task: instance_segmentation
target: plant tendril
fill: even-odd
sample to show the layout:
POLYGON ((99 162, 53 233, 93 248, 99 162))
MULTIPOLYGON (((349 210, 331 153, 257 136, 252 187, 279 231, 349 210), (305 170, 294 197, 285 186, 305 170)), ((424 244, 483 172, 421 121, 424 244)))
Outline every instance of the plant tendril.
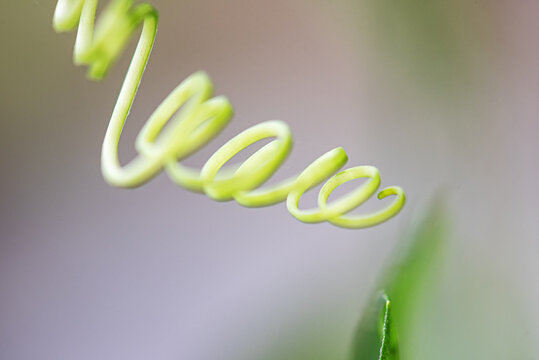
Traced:
POLYGON ((292 148, 292 135, 287 124, 277 120, 263 122, 247 129, 231 139, 215 152, 199 170, 186 166, 179 162, 197 151, 223 130, 233 116, 233 107, 225 96, 212 97, 213 84, 205 72, 194 73, 177 86, 155 110, 136 137, 138 156, 122 167, 119 160, 118 147, 122 130, 132 105, 155 39, 158 21, 158 12, 149 4, 134 5, 132 0, 113 0, 103 11, 94 28, 95 17, 98 0, 58 0, 52 25, 57 32, 69 31, 78 26, 74 52, 74 64, 89 66, 88 77, 94 80, 104 79, 108 70, 123 51, 135 30, 142 24, 141 35, 114 108, 103 142, 101 164, 103 176, 110 185, 121 187, 137 187, 148 181, 164 169, 174 183, 191 191, 203 193, 217 201, 234 200, 245 207, 263 207, 286 201, 289 212, 300 221, 308 223, 328 222, 344 228, 364 228, 379 224, 396 215, 405 204, 405 192, 398 186, 387 187, 378 193, 379 200, 394 194, 393 202, 381 210, 363 215, 346 215, 352 210, 358 207, 376 193, 380 185, 380 174, 374 166, 359 166, 350 168, 335 174, 347 161, 347 155, 341 147, 331 150, 316 159, 299 174, 273 185, 262 186, 273 175, 288 156, 292 148), (302 194, 329 178, 319 193, 317 209, 302 210, 298 207, 302 194), (242 150, 262 139, 272 139, 269 143, 260 148, 239 166, 226 165, 229 160, 242 150), (342 184, 357 178, 369 179, 349 194, 328 204, 328 199, 333 190, 342 184))

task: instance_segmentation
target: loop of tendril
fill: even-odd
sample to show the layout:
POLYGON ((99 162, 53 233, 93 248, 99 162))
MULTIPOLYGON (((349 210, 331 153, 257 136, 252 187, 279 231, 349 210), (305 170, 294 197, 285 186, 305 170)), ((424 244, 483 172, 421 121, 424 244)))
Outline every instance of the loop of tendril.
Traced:
POLYGON ((134 31, 142 24, 142 32, 111 117, 105 136, 102 149, 102 174, 111 185, 123 187, 136 187, 151 179, 163 169, 175 183, 191 191, 204 193, 216 201, 234 200, 245 207, 262 207, 285 201, 289 212, 299 220, 308 223, 328 222, 345 228, 364 228, 381 223, 396 215, 405 204, 405 192, 398 186, 387 187, 378 193, 379 200, 394 194, 392 203, 378 211, 364 215, 346 215, 375 194, 380 184, 380 174, 374 166, 357 166, 335 174, 347 161, 346 152, 339 147, 329 151, 315 160, 298 175, 272 185, 264 185, 286 159, 292 149, 292 135, 286 123, 277 120, 263 122, 247 129, 231 139, 215 152, 200 169, 184 166, 181 161, 198 150, 223 130, 233 116, 233 107, 224 96, 212 97, 213 87, 211 80, 204 72, 197 72, 178 85, 156 109, 141 130, 136 140, 138 156, 122 167, 119 162, 118 147, 122 130, 132 105, 155 39, 158 21, 157 11, 149 4, 133 5, 133 0, 113 0, 103 12, 94 28, 95 16, 98 0, 59 0, 54 15, 53 26, 57 32, 72 30, 79 25, 74 50, 74 63, 89 66, 88 77, 99 81, 125 48, 134 31), (302 210, 298 207, 302 194, 329 178, 319 193, 317 209, 302 210), (262 139, 273 139, 253 154, 239 166, 225 165, 239 152, 262 139), (328 204, 329 195, 340 185, 357 178, 368 178, 356 190, 328 204))

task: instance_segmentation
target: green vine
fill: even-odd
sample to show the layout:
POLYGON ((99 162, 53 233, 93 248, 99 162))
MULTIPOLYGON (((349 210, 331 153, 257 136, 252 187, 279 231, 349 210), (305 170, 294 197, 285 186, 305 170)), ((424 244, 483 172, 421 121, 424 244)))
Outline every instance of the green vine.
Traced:
POLYGON ((157 108, 143 127, 136 140, 137 157, 123 167, 119 161, 118 146, 122 130, 132 105, 155 39, 158 21, 157 11, 149 4, 133 5, 133 0, 114 0, 105 8, 94 29, 95 16, 98 0, 58 0, 52 24, 57 32, 72 30, 79 25, 74 50, 74 62, 79 65, 89 65, 88 77, 97 80, 104 78, 108 70, 125 48, 134 31, 142 24, 142 32, 111 117, 103 142, 101 164, 103 176, 112 186, 133 187, 142 185, 164 169, 175 183, 191 191, 203 193, 217 201, 235 200, 245 207, 263 207, 286 201, 288 210, 295 218, 307 223, 327 222, 346 228, 362 228, 377 225, 396 215, 406 203, 403 188, 392 186, 378 192, 379 199, 394 195, 394 200, 383 209, 364 215, 347 215, 348 212, 358 207, 376 193, 380 185, 380 174, 374 166, 359 166, 350 168, 335 174, 347 161, 346 152, 339 147, 329 151, 315 160, 298 175, 270 186, 261 186, 273 175, 288 156, 292 148, 292 135, 287 124, 281 121, 267 121, 249 128, 227 142, 211 156, 201 169, 187 167, 179 162, 198 150, 222 131, 233 116, 233 107, 224 96, 212 97, 213 84, 204 71, 193 74, 176 87, 157 108), (274 139, 258 150, 239 166, 225 166, 239 151, 265 138, 274 139), (318 208, 304 210, 298 208, 302 194, 329 178, 318 194, 318 208), (333 190, 342 184, 357 178, 369 179, 349 194, 328 204, 328 199, 333 190))

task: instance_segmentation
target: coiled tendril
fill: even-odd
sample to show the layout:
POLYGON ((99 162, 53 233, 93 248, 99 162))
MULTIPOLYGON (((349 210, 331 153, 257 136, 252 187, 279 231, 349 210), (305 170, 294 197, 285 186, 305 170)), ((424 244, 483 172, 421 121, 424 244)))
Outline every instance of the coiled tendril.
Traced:
POLYGON ((142 24, 142 32, 111 117, 105 136, 102 149, 102 173, 107 182, 114 186, 127 187, 139 186, 153 177, 164 168, 173 182, 189 190, 203 193, 217 201, 235 200, 243 206, 252 207, 268 206, 286 200, 289 212, 300 221, 311 223, 327 221, 338 226, 350 228, 364 228, 384 222, 398 213, 405 203, 405 194, 399 186, 388 187, 377 194, 379 199, 395 194, 393 202, 383 209, 366 215, 345 215, 371 197, 379 188, 381 176, 374 166, 357 166, 335 174, 347 161, 347 155, 340 146, 319 157, 298 175, 270 186, 262 186, 276 171, 292 149, 292 137, 288 126, 282 121, 267 121, 249 128, 230 140, 215 152, 200 170, 181 165, 181 160, 194 153, 212 139, 228 124, 233 114, 233 107, 224 96, 212 97, 213 84, 204 71, 193 74, 176 87, 157 108, 138 134, 135 145, 139 155, 124 166, 120 165, 118 154, 119 139, 139 85, 155 39, 158 20, 157 11, 149 4, 133 5, 133 0, 113 0, 103 12, 94 30, 95 14, 98 0, 59 0, 54 15, 53 26, 57 32, 72 30, 79 25, 74 50, 74 63, 89 66, 88 77, 95 80, 102 79, 107 71, 124 49, 133 32, 142 24), (224 165, 243 149, 260 140, 274 138, 237 167, 224 165), (297 208, 302 194, 328 178, 319 192, 318 208, 304 210, 297 208), (347 195, 328 204, 330 193, 340 185, 356 178, 369 178, 362 185, 347 195))

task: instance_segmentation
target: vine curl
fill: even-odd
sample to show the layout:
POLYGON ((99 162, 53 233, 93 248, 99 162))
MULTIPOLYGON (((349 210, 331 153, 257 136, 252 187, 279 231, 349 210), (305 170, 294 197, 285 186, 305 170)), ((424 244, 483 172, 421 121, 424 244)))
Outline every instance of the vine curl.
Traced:
POLYGON ((136 29, 142 24, 141 34, 112 114, 103 142, 101 164, 103 176, 110 185, 122 187, 134 187, 142 185, 164 169, 174 183, 191 191, 203 193, 217 201, 234 200, 245 207, 263 207, 286 201, 289 212, 298 220, 308 223, 328 222, 344 228, 363 228, 379 224, 396 215, 405 204, 405 194, 402 188, 393 185, 377 193, 380 200, 393 194, 394 200, 382 210, 363 215, 350 215, 346 213, 358 207, 376 193, 380 185, 380 174, 374 166, 359 166, 350 168, 335 174, 349 159, 341 147, 331 150, 316 159, 299 174, 273 185, 264 185, 286 159, 292 149, 292 135, 287 124, 277 120, 263 122, 247 129, 231 139, 216 151, 200 169, 184 166, 181 161, 201 148, 223 130, 233 116, 233 108, 227 98, 222 96, 212 97, 213 85, 208 75, 203 72, 194 73, 177 86, 155 110, 136 137, 138 156, 122 167, 119 161, 118 146, 122 130, 129 113, 155 40, 158 21, 158 12, 149 4, 134 5, 132 0, 113 0, 103 11, 94 28, 95 17, 98 0, 58 0, 52 25, 57 32, 69 31, 78 26, 74 50, 74 64, 89 66, 88 77, 94 80, 103 79, 111 66, 122 52, 136 29), (328 197, 339 185, 357 178, 368 178, 356 190, 328 204, 328 197), (317 208, 306 210, 298 208, 302 194, 329 178, 319 192, 317 208), (273 139, 260 148, 239 166, 225 165, 239 152, 262 139, 273 139))

